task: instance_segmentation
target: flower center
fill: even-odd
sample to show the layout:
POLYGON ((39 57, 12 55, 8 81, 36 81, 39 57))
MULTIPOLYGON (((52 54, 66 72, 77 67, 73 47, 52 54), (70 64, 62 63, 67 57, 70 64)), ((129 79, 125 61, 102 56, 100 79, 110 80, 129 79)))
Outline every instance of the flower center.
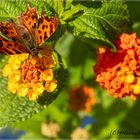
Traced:
POLYGON ((20 67, 19 69, 21 74, 20 82, 25 83, 27 83, 30 88, 32 82, 33 84, 35 83, 42 82, 43 80, 41 76, 41 74, 43 71, 43 66, 41 66, 38 59, 34 57, 33 57, 29 59, 26 59, 20 67))

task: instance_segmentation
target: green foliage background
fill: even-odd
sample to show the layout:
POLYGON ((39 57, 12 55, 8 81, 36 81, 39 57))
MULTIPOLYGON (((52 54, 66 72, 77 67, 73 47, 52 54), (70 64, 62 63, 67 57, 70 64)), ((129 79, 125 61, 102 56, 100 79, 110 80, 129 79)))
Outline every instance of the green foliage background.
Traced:
MULTIPOLYGON (((69 138, 72 131, 80 125, 81 119, 85 116, 89 116, 95 119, 95 123, 87 125, 85 128, 89 131, 91 138, 134 138, 140 137, 139 135, 110 135, 111 130, 131 130, 135 131, 139 130, 139 112, 140 100, 133 101, 128 97, 124 99, 115 99, 107 94, 107 92, 100 87, 95 81, 95 76, 93 72, 93 66, 96 62, 97 53, 97 49, 100 44, 105 44, 113 49, 115 49, 113 42, 118 35, 123 32, 137 31, 140 34, 139 2, 128 2, 124 5, 121 1, 115 0, 110 1, 106 0, 94 2, 88 1, 75 1, 69 0, 65 2, 56 0, 48 0, 44 2, 32 0, 29 1, 19 0, 8 1, 0 0, 0 20, 3 21, 9 18, 11 18, 16 21, 16 17, 25 11, 27 2, 32 6, 36 6, 40 14, 44 10, 47 16, 56 15, 59 17, 60 23, 59 27, 55 34, 48 40, 55 42, 55 49, 63 59, 66 66, 67 64, 67 71, 65 76, 67 80, 65 82, 65 88, 59 92, 57 99, 41 112, 43 105, 35 105, 34 101, 30 107, 28 103, 24 105, 24 111, 22 106, 18 105, 21 109, 16 108, 16 102, 20 101, 17 96, 17 101, 13 102, 12 108, 5 109, 8 110, 15 109, 15 112, 19 112, 12 120, 8 119, 15 113, 4 111, 7 102, 3 105, 4 109, 0 109, 0 121, 2 126, 10 123, 12 128, 16 130, 20 129, 25 130, 27 133, 21 137, 21 139, 38 138, 44 138, 41 133, 41 123, 48 121, 55 121, 60 125, 61 131, 58 137, 61 138, 69 138), (72 112, 69 105, 68 96, 69 91, 73 85, 80 85, 85 84, 93 87, 96 95, 96 104, 90 113, 85 113, 81 114, 72 112), (40 112, 40 113, 25 121, 11 124, 10 122, 24 120, 32 116, 31 112, 35 113, 40 112), (22 110, 26 115, 22 117, 22 110), (127 5, 130 10, 130 15, 127 9, 127 5), (130 21, 131 17, 133 22, 130 21)), ((2 55, 0 64, 1 69, 6 60, 2 55)), ((6 97, 10 102, 9 92, 6 97)), ((0 82, 3 83, 3 78, 0 76, 0 82)), ((19 102, 22 104, 27 100, 23 99, 24 100, 19 102)), ((1 88, 5 86, 1 84, 1 88)), ((66 71, 63 68, 62 72, 66 71)), ((2 98, 1 105, 4 99, 2 98)), ((45 99, 49 99, 46 96, 45 99)))

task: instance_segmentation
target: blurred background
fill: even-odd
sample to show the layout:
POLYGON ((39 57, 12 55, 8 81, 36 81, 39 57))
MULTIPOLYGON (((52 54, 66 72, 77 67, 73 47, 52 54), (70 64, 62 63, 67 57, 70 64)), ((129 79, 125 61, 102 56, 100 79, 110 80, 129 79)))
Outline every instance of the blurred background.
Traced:
MULTIPOLYGON (((0 129, 0 138, 2 139, 6 138, 21 139, 30 139, 36 138, 40 139, 47 138, 81 138, 85 139, 98 138, 140 138, 140 130, 139 126, 140 122, 139 120, 140 112, 139 114, 140 99, 133 101, 128 97, 121 99, 115 99, 112 97, 95 82, 95 77, 93 71, 93 65, 95 65, 97 56, 95 47, 96 43, 95 44, 91 44, 82 40, 75 38, 68 32, 56 43, 56 49, 63 58, 65 62, 68 67, 68 77, 66 81, 65 86, 63 90, 59 95, 55 101, 51 104, 44 110, 26 121, 22 122, 15 123, 8 127, 0 129), (139 135, 113 135, 109 133, 116 130, 139 131, 139 135), (88 100, 83 100, 83 95, 77 97, 71 94, 75 92, 81 92, 85 93, 84 97, 88 100), (82 90, 82 85, 86 88, 82 90), (80 106, 83 103, 85 106, 80 106), (76 105, 78 105, 81 107, 78 108, 76 105), (90 96, 92 92, 93 96, 90 96), (75 106, 71 104, 75 104, 75 106)), ((133 25, 133 32, 135 30, 140 37, 140 14, 139 16, 140 1, 127 1, 128 6, 132 17, 133 25)))

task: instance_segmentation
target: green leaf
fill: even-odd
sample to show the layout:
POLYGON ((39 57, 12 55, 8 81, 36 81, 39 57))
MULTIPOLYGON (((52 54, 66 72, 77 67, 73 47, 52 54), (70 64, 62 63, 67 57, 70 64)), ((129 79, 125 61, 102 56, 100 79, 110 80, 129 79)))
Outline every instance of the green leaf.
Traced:
POLYGON ((56 1, 58 0, 46 0, 48 1, 43 1, 45 5, 46 6, 48 6, 43 8, 45 8, 46 11, 48 7, 48 11, 49 10, 52 10, 49 12, 54 11, 55 11, 55 15, 56 13, 60 18, 64 11, 64 0, 56 1))
POLYGON ((19 13, 23 12, 26 6, 26 4, 27 0, 24 1, 22 0, 13 1, 9 0, 3 1, 5 0, 0 0, 0 21, 10 19, 16 20, 18 15, 19 15, 19 13))
POLYGON ((64 80, 66 76, 65 75, 65 69, 63 65, 63 63, 60 56, 59 55, 55 53, 55 56, 57 60, 57 64, 58 64, 55 70, 55 79, 57 79, 58 83, 57 90, 53 93, 43 93, 43 95, 39 96, 38 100, 34 101, 31 101, 25 97, 21 97, 16 94, 14 94, 10 93, 7 89, 7 79, 2 76, 2 70, 5 64, 6 64, 9 57, 0 56, 0 96, 0 126, 2 127, 7 125, 13 122, 22 121, 32 117, 32 115, 33 115, 45 108, 53 101, 55 100, 58 95, 60 90, 62 89, 64 80))
POLYGON ((1 22, 3 20, 11 19, 16 20, 18 15, 20 15, 23 11, 24 13, 28 3, 31 7, 36 7, 39 15, 40 14, 43 12, 45 12, 45 15, 48 16, 56 14, 60 17, 64 11, 64 2, 63 0, 59 1, 53 0, 49 0, 45 1, 45 0, 40 1, 24 0, 12 0, 14 1, 9 0, 3 1, 5 0, 0 0, 0 18, 1 22))
POLYGON ((54 9, 56 9, 56 11, 59 16, 60 18, 62 14, 63 14, 64 10, 64 0, 58 1, 59 0, 54 0, 54 9))
POLYGON ((108 2, 106 2, 99 7, 94 9, 92 8, 87 8, 83 6, 80 8, 84 10, 84 13, 80 16, 79 16, 74 20, 71 22, 69 22, 70 27, 73 27, 73 31, 72 31, 74 35, 84 37, 95 39, 107 42, 111 44, 110 40, 112 39, 113 35, 115 35, 118 33, 125 32, 123 31, 128 31, 130 27, 130 17, 129 13, 127 9, 127 5, 121 3, 113 2, 106 3, 108 2))
POLYGON ((79 4, 73 7, 69 10, 68 10, 63 13, 63 18, 62 16, 63 20, 68 20, 74 17, 72 16, 77 13, 81 10, 82 10, 81 7, 81 5, 79 4))
POLYGON ((70 8, 72 4, 72 1, 74 0, 66 0, 68 1, 64 1, 64 9, 66 10, 70 9, 70 8))

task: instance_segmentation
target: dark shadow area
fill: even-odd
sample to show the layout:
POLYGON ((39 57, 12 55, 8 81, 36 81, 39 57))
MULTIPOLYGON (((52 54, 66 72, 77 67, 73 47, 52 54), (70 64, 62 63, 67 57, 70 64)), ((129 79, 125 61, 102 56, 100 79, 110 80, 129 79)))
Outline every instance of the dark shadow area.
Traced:
POLYGON ((140 109, 140 98, 138 98, 136 102, 135 103, 135 104, 132 109, 127 112, 126 114, 126 118, 123 118, 125 119, 121 121, 119 127, 120 125, 120 130, 126 130, 128 132, 134 132, 138 134, 128 135, 130 134, 126 135, 119 135, 118 138, 123 138, 121 137, 126 138, 140 138, 140 126, 139 128, 140 124, 140 120, 139 122, 140 116, 140 112, 139 107, 140 109))
POLYGON ((83 65, 88 58, 94 59, 95 54, 96 56, 96 51, 94 51, 94 52, 89 49, 89 45, 85 43, 77 38, 76 40, 75 38, 75 40, 71 46, 72 46, 70 51, 69 60, 70 65, 73 66, 83 65))
POLYGON ((79 2, 82 2, 82 6, 83 5, 89 8, 95 8, 96 9, 101 7, 102 3, 102 2, 98 0, 99 1, 95 0, 96 1, 88 0, 74 0, 73 3, 75 5, 79 4, 79 2))
MULTIPOLYGON (((92 127, 92 129, 94 133, 94 135, 98 136, 101 130, 107 125, 108 125, 108 124, 112 118, 118 115, 123 112, 125 113, 127 109, 127 107, 125 103, 118 99, 119 100, 115 99, 113 103, 108 109, 104 110, 103 106, 99 105, 96 105, 94 108, 95 115, 93 116, 96 118, 96 122, 92 127)), ((108 138, 111 137, 109 132, 110 130, 108 132, 108 138)), ((101 99, 101 102, 105 100, 103 99, 101 99)), ((127 118, 127 115, 126 116, 127 118)))
POLYGON ((132 19, 133 22, 140 22, 140 1, 139 0, 131 1, 126 0, 126 4, 128 5, 128 8, 130 12, 132 19))
POLYGON ((74 125, 74 122, 78 122, 78 120, 80 125, 80 121, 76 113, 75 115, 73 114, 74 115, 70 114, 69 117, 65 122, 62 128, 63 132, 60 133, 60 137, 64 139, 65 137, 67 139, 70 132, 72 132, 75 128, 76 130, 77 126, 74 125), (69 131, 69 132, 67 131, 68 129, 69 131), (74 117, 73 118, 73 116, 74 116, 74 117))

